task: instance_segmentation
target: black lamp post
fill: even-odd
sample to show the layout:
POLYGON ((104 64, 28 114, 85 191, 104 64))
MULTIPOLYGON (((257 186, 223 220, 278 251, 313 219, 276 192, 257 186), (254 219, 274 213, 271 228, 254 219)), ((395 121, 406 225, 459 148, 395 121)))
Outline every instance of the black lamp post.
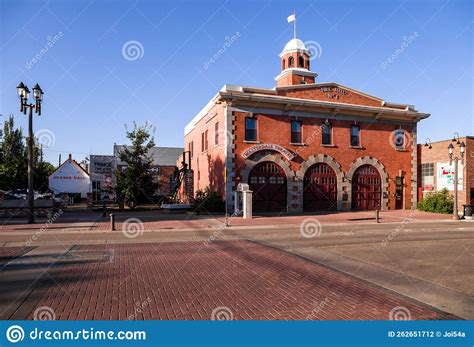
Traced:
POLYGON ((466 144, 464 142, 460 142, 459 136, 456 141, 456 137, 452 139, 454 143, 455 141, 459 145, 460 149, 460 157, 455 156, 453 152, 454 147, 451 142, 448 147, 448 152, 450 160, 450 166, 454 160, 455 165, 454 170, 454 197, 453 220, 459 220, 458 209, 458 161, 460 160, 463 165, 466 144))
POLYGON ((28 218, 28 223, 34 223, 34 206, 33 161, 33 143, 34 139, 33 130, 33 109, 37 115, 41 115, 41 107, 43 92, 39 85, 37 83, 33 88, 33 95, 35 103, 28 103, 29 96, 30 92, 27 86, 25 86, 21 81, 17 88, 19 99, 20 97, 20 112, 26 114, 28 109, 28 173, 28 192, 27 196, 29 213, 28 218))

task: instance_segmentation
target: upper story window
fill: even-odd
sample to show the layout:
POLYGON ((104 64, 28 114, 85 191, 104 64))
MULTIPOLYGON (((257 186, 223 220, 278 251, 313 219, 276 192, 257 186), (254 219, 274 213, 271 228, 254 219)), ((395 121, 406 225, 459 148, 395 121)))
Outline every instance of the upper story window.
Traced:
POLYGON ((429 188, 433 186, 434 184, 434 163, 422 163, 421 166, 421 184, 423 188, 429 188))
POLYGON ((356 147, 360 146, 360 127, 357 125, 352 125, 350 129, 350 146, 356 147))
POLYGON ((295 120, 291 121, 291 143, 302 143, 302 123, 299 121, 293 121, 295 120))
POLYGON ((190 143, 189 141, 188 148, 189 153, 190 151, 190 156, 193 157, 194 157, 194 150, 193 141, 191 141, 190 143))
POLYGON ((246 119, 245 117, 245 140, 248 141, 257 141, 257 120, 254 118, 247 117, 246 119))
POLYGON ((321 127, 322 129, 322 144, 325 145, 331 145, 332 143, 331 135, 332 125, 329 123, 323 123, 321 127))
POLYGON ((304 66, 304 58, 301 56, 299 56, 298 61, 298 67, 299 67, 303 68, 304 66))
POLYGON ((217 146, 219 143, 219 122, 216 122, 215 125, 215 145, 217 146))
POLYGON ((406 145, 405 141, 405 137, 404 130, 402 129, 397 129, 395 132, 395 137, 394 141, 396 151, 397 150, 404 150, 406 145))
POLYGON ((294 65, 294 59, 291 55, 288 60, 288 65, 289 67, 293 67, 294 65))
POLYGON ((208 150, 208 130, 207 130, 201 134, 201 151, 203 152, 208 150))

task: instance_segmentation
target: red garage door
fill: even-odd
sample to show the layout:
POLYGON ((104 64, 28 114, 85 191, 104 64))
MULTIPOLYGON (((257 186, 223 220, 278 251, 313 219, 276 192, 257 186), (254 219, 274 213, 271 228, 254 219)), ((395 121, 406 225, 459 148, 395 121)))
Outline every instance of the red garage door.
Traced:
POLYGON ((303 205, 305 211, 318 211, 337 210, 337 178, 333 169, 328 165, 324 163, 317 163, 309 168, 305 173, 304 182, 303 205))
POLYGON ((286 176, 282 168, 277 164, 273 162, 263 162, 256 165, 251 171, 249 177, 249 187, 253 192, 253 211, 260 212, 283 212, 287 211, 287 183, 286 176))
POLYGON ((380 209, 381 205, 381 180, 380 175, 377 169, 371 165, 363 165, 355 171, 352 180, 352 210, 373 210, 380 209))

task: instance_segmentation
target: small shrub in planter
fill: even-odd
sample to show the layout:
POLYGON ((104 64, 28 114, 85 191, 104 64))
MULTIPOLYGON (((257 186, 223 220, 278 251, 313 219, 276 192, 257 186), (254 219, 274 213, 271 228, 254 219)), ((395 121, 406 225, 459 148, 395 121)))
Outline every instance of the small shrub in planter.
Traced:
POLYGON ((438 213, 443 213, 448 214, 453 213, 454 203, 452 196, 446 188, 438 192, 429 192, 418 204, 418 209, 422 211, 438 213))
POLYGON ((193 205, 193 209, 196 213, 207 212, 224 212, 225 208, 225 204, 219 193, 214 191, 211 192, 209 188, 205 188, 204 190, 198 190, 195 195, 193 205))

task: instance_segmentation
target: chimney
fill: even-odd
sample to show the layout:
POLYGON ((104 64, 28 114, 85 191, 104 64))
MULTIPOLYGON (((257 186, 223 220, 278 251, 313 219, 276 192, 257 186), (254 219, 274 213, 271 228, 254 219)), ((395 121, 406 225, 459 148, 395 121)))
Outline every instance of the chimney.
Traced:
POLYGON ((69 154, 68 159, 71 160, 72 160, 72 154, 69 154))

